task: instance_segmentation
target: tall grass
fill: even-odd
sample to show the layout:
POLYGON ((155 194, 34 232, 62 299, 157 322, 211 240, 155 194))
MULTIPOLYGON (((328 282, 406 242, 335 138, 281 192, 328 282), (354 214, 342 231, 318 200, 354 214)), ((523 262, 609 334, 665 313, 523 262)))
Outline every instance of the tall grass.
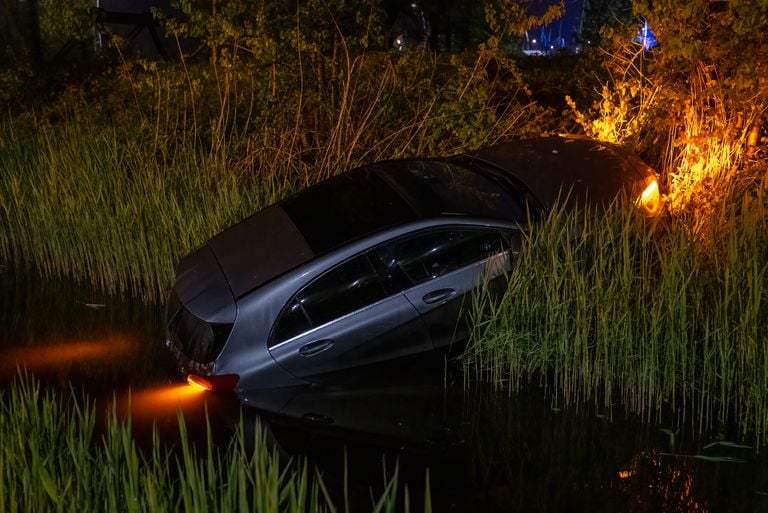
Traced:
POLYGON ((564 403, 591 399, 609 408, 617 401, 650 420, 671 409, 693 423, 700 433, 722 422, 736 421, 743 433, 753 433, 762 439, 768 432, 768 213, 763 195, 749 196, 719 219, 727 234, 716 247, 700 245, 684 219, 671 219, 661 236, 629 210, 617 210, 599 219, 555 210, 546 221, 532 232, 510 275, 510 289, 488 317, 478 323, 466 353, 466 365, 480 378, 514 391, 529 379, 545 382, 564 403))
MULTIPOLYGON (((270 450, 260 429, 254 445, 245 439, 242 424, 228 447, 221 448, 213 444, 209 426, 208 440, 200 444, 193 444, 187 435, 183 420, 180 424, 181 446, 172 452, 156 435, 149 452, 140 451, 132 437, 130 419, 121 422, 113 415, 102 437, 96 436, 94 408, 87 403, 67 402, 50 392, 42 392, 37 384, 24 378, 0 394, 0 489, 0 511, 68 512, 97 511, 126 512, 165 512, 169 511, 206 512, 301 512, 336 511, 328 490, 319 476, 313 476, 306 465, 291 464, 286 467, 279 465, 277 451, 270 450)), ((396 471, 384 485, 382 496, 371 496, 370 511, 377 512, 391 511, 404 500, 398 488, 398 476, 396 471)))
POLYGON ((533 103, 512 98, 499 100, 496 90, 510 85, 489 71, 491 56, 480 54, 463 63, 437 62, 430 54, 417 52, 397 58, 383 52, 354 56, 344 51, 333 80, 309 86, 310 78, 322 73, 297 57, 297 62, 266 75, 244 65, 214 75, 204 64, 153 66, 142 72, 128 62, 117 78, 102 77, 105 97, 87 99, 83 91, 67 91, 60 103, 47 106, 42 115, 25 113, 0 125, 0 261, 30 264, 47 276, 63 276, 87 281, 108 292, 130 293, 151 300, 160 299, 169 285, 177 259, 228 225, 299 188, 363 163, 394 157, 451 153, 493 142, 510 134, 530 133, 545 114, 533 103))
POLYGON ((179 144, 177 154, 170 158, 154 152, 138 138, 116 133, 114 128, 95 127, 82 119, 42 130, 38 138, 17 141, 10 125, 3 126, 4 150, 0 159, 0 221, 3 228, 0 234, 0 261, 32 265, 47 276, 62 276, 89 281, 109 293, 130 293, 152 300, 158 299, 167 289, 175 264, 181 256, 226 226, 283 195, 288 186, 273 175, 266 175, 256 184, 228 171, 222 159, 198 152, 190 145, 179 144))

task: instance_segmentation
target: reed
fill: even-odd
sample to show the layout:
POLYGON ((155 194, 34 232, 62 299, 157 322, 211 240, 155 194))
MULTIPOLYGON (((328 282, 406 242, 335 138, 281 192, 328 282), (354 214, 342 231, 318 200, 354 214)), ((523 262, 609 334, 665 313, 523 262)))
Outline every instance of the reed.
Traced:
POLYGON ((34 267, 47 277, 62 276, 90 282, 108 293, 129 293, 150 300, 158 300, 167 289, 175 265, 181 256, 223 228, 287 192, 289 185, 278 180, 275 174, 268 174, 257 183, 249 183, 238 175, 229 173, 223 160, 182 144, 173 158, 167 159, 139 140, 91 125, 84 119, 52 128, 41 127, 38 138, 17 141, 9 126, 3 127, 6 143, 0 163, 0 219, 4 228, 0 233, 0 260, 34 267))
MULTIPOLYGON (((246 441, 242 422, 228 447, 219 447, 213 443, 209 425, 207 441, 193 444, 188 435, 182 418, 180 424, 180 447, 173 451, 162 443, 156 432, 150 451, 140 451, 132 435, 130 418, 121 421, 113 414, 102 436, 97 436, 95 408, 87 401, 66 400, 54 393, 43 391, 32 379, 24 378, 0 394, 0 440, 0 511, 69 512, 93 511, 140 512, 192 511, 201 512, 300 512, 337 511, 320 476, 310 471, 306 464, 279 465, 277 451, 270 449, 261 430, 254 443, 246 441)), ((398 477, 396 473, 385 480, 382 496, 371 494, 370 511, 391 511, 405 499, 398 489, 398 477)))
POLYGON ((492 56, 481 54, 464 63, 439 63, 427 53, 416 52, 393 60, 387 52, 354 56, 344 51, 336 77, 315 90, 305 86, 300 76, 314 77, 320 72, 310 65, 277 69, 267 78, 247 67, 212 76, 205 67, 153 66, 143 73, 126 64, 123 79, 105 80, 106 98, 88 99, 83 92, 71 93, 39 114, 28 112, 0 124, 0 262, 29 265, 45 276, 60 276, 86 281, 109 293, 128 293, 155 302, 164 296, 179 258, 225 227, 292 192, 357 165, 388 158, 454 153, 514 134, 531 133, 545 114, 533 102, 498 99, 499 78, 486 71, 492 56))
POLYGON ((747 195, 721 216, 718 231, 726 236, 715 244, 702 244, 691 228, 692 220, 670 219, 661 235, 628 209, 615 209, 605 216, 573 215, 557 209, 531 233, 510 274, 510 287, 500 303, 489 308, 485 299, 478 299, 476 312, 490 312, 479 318, 464 360, 471 375, 513 391, 533 379, 552 387, 556 400, 567 404, 591 399, 607 409, 617 402, 651 420, 673 410, 680 420, 689 421, 699 433, 726 422, 736 422, 743 434, 752 433, 763 439, 768 432, 768 220, 764 194, 747 195))

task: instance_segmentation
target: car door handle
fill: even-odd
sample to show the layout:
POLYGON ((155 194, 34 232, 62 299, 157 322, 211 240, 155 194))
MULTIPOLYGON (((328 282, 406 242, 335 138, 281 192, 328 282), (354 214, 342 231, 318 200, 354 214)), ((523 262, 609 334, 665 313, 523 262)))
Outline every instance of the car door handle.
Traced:
POLYGON ((423 296, 422 299, 425 303, 430 304, 436 303, 446 299, 456 294, 456 290, 451 288, 445 288, 430 292, 423 296))
POLYGON ((332 347, 334 343, 333 340, 327 339, 309 343, 302 346, 299 350, 299 354, 303 357, 310 357, 322 352, 332 347))

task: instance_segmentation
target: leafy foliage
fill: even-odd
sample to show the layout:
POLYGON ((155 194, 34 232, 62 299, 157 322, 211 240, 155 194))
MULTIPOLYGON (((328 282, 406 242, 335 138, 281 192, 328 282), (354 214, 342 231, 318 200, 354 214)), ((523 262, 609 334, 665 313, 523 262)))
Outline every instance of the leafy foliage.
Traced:
POLYGON ((603 40, 604 32, 606 28, 613 28, 628 25, 632 22, 632 0, 589 0, 585 3, 580 40, 588 45, 599 45, 603 40))
POLYGON ((711 2, 703 0, 682 3, 669 1, 653 2, 637 0, 633 3, 634 13, 648 21, 660 44, 650 52, 631 42, 633 27, 621 28, 603 27, 602 65, 607 74, 590 110, 585 114, 575 102, 570 102, 577 121, 587 134, 626 144, 644 155, 665 173, 668 183, 668 205, 673 215, 690 215, 693 231, 701 234, 712 231, 711 223, 720 217, 720 211, 727 208, 731 198, 745 190, 759 188, 765 167, 766 139, 762 137, 768 105, 768 83, 765 79, 768 63, 765 40, 768 29, 768 9, 750 2, 711 2))

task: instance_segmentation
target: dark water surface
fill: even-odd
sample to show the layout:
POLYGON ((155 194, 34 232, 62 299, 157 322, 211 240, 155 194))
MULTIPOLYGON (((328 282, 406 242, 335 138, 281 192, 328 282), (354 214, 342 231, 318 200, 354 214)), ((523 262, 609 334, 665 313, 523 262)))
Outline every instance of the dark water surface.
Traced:
POLYGON ((103 295, 84 287, 14 273, 0 266, 0 386, 8 387, 23 367, 45 385, 63 392, 86 391, 102 414, 115 406, 119 416, 130 410, 137 438, 148 439, 154 422, 170 441, 177 432, 177 410, 182 409, 193 437, 203 437, 206 411, 218 441, 225 444, 242 416, 247 426, 263 425, 285 461, 299 455, 318 468, 331 490, 342 490, 346 464, 353 510, 370 503, 369 488, 381 484, 384 470, 391 475, 397 463, 401 480, 408 484, 412 502, 421 504, 427 467, 434 511, 550 511, 555 512, 768 511, 768 458, 764 451, 734 447, 731 442, 752 445, 717 433, 697 438, 687 428, 648 424, 616 407, 610 413, 586 404, 558 409, 549 393, 534 385, 513 396, 476 386, 465 386, 463 376, 440 356, 419 357, 329 378, 320 385, 254 392, 242 397, 244 408, 235 397, 202 394, 181 383, 163 343, 163 308, 103 295))

